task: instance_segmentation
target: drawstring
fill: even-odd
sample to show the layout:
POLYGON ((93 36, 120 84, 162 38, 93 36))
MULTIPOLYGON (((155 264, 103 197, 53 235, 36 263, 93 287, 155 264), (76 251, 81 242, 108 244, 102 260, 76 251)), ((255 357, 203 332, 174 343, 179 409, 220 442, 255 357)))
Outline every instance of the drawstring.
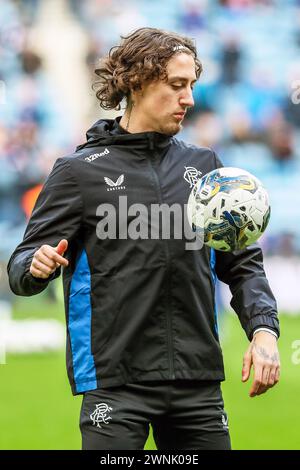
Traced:
POLYGON ((148 136, 149 138, 149 146, 150 150, 154 150, 154 135, 150 135, 148 136))

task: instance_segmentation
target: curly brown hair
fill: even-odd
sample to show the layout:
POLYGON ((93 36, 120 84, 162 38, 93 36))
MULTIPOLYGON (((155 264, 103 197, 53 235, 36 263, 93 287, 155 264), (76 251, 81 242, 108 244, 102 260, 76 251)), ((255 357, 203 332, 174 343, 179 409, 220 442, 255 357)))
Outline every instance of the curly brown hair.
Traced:
POLYGON ((96 90, 96 95, 103 109, 121 109, 120 103, 125 97, 128 104, 132 90, 141 90, 143 84, 153 81, 162 80, 166 80, 167 76, 166 67, 169 60, 178 51, 190 54, 194 57, 195 65, 195 72, 198 79, 202 71, 202 65, 200 61, 197 57, 197 51, 193 42, 190 38, 182 36, 176 33, 170 32, 155 28, 144 27, 136 30, 127 36, 121 36, 122 41, 120 45, 112 47, 106 57, 100 59, 99 67, 95 69, 95 73, 100 79, 96 80, 93 85, 93 89, 96 90))

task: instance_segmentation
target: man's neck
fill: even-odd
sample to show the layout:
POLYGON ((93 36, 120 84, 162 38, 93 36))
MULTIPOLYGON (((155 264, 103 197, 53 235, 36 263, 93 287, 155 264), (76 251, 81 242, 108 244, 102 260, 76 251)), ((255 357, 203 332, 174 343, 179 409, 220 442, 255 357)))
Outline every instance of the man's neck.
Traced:
POLYGON ((143 124, 139 118, 138 120, 136 115, 132 115, 130 116, 129 112, 126 111, 119 122, 119 124, 122 128, 124 130, 130 133, 138 133, 149 132, 153 132, 154 130, 151 126, 143 125, 143 124))

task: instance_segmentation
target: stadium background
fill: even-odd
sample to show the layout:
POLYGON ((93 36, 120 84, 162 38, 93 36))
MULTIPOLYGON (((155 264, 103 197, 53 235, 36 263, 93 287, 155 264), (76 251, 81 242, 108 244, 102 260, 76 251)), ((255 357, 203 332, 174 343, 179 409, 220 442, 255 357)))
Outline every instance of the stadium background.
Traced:
MULTIPOLYGON (((241 384, 241 359, 249 342, 229 306, 230 297, 226 286, 219 285, 218 295, 220 327, 227 379, 222 388, 231 431, 233 449, 300 449, 299 419, 300 333, 300 291, 298 287, 300 240, 300 107, 295 90, 300 89, 300 0, 124 0, 28 0, 24 1, 0 0, 0 385, 0 449, 80 449, 78 421, 81 397, 72 397, 65 370, 64 347, 65 328, 60 279, 40 295, 30 298, 18 298, 9 291, 6 270, 8 258, 22 237, 33 202, 45 178, 57 158, 70 152, 85 139, 85 132, 91 123, 103 116, 120 114, 104 112, 99 108, 91 88, 94 66, 98 58, 119 41, 119 36, 142 26, 152 26, 176 31, 194 38, 205 70, 194 92, 195 108, 187 117, 181 137, 190 142, 214 148, 226 164, 247 169, 263 180, 270 194, 272 210, 270 225, 261 242, 264 250, 266 270, 278 302, 282 333, 279 343, 282 363, 282 376, 280 384, 263 396, 250 399, 247 394, 251 383, 241 384)), ((150 434, 146 449, 155 448, 150 434)))

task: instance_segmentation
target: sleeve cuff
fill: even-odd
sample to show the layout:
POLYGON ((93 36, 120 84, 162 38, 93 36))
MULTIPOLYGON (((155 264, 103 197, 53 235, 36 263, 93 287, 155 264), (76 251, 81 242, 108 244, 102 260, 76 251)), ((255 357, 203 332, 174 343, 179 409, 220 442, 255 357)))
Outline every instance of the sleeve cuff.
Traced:
POLYGON ((276 332, 275 331, 268 328, 260 327, 262 328, 259 328, 255 329, 253 333, 253 338, 255 334, 260 331, 265 331, 270 333, 276 337, 278 340, 278 336, 276 332))

